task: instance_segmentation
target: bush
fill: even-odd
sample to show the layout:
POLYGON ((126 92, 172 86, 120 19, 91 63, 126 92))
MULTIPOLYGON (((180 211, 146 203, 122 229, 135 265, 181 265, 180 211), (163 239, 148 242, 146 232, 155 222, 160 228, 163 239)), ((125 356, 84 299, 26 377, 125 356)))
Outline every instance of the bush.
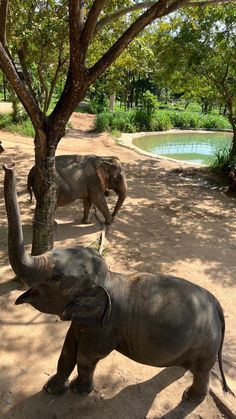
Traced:
POLYGON ((196 112, 169 110, 157 110, 150 115, 152 116, 147 116, 146 110, 137 108, 138 109, 126 112, 124 111, 115 112, 115 113, 106 112, 97 115, 95 125, 95 130, 99 132, 106 131, 110 131, 114 129, 124 132, 155 131, 161 131, 170 129, 174 127, 184 129, 199 129, 199 128, 211 130, 231 129, 231 125, 225 117, 218 115, 210 114, 206 115, 201 113, 196 112))
POLYGON ((152 131, 162 131, 167 130, 173 128, 173 126, 170 118, 167 112, 161 111, 157 111, 159 112, 156 112, 152 120, 151 121, 150 127, 152 131))
POLYGON ((111 117, 110 119, 111 114, 108 112, 104 112, 106 113, 97 114, 95 121, 94 128, 97 132, 102 132, 111 130, 110 129, 110 123, 111 117))
POLYGON ((9 131, 18 133, 22 135, 33 137, 35 133, 31 121, 28 117, 23 120, 19 123, 13 123, 12 120, 12 114, 8 113, 0 113, 0 129, 5 129, 9 131))
POLYGON ((133 121, 135 128, 136 126, 137 131, 145 131, 150 130, 150 120, 148 120, 146 111, 142 109, 136 109, 133 116, 133 121))
POLYGON ((130 112, 119 112, 115 113, 107 112, 100 114, 97 115, 95 122, 94 129, 98 132, 117 130, 123 132, 135 132, 137 129, 134 123, 134 114, 131 110, 130 112))
POLYGON ((187 129, 194 128, 199 128, 201 125, 199 115, 199 113, 186 111, 169 111, 169 115, 172 125, 175 127, 187 129))
POLYGON ((215 170, 223 170, 223 168, 229 164, 230 156, 230 151, 228 148, 224 148, 215 152, 215 156, 210 166, 215 170))
POLYGON ((0 129, 3 129, 12 124, 12 117, 10 113, 0 113, 0 129))
POLYGON ((216 115, 212 114, 204 115, 202 113, 201 118, 201 127, 207 129, 219 130, 222 129, 232 129, 232 128, 228 120, 224 117, 220 115, 216 115))

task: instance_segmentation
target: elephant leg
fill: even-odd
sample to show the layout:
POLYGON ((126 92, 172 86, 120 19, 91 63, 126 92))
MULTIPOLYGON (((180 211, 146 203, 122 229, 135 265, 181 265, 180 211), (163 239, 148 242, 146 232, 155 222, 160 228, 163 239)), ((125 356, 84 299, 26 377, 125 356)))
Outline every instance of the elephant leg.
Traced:
POLYGON ((93 389, 94 385, 93 379, 94 373, 98 359, 94 360, 88 359, 82 354, 78 352, 77 358, 77 362, 78 376, 70 383, 70 387, 74 392, 86 395, 90 393, 93 389))
POLYGON ((101 193, 97 195, 93 195, 91 198, 92 202, 100 211, 104 217, 105 219, 105 223, 108 224, 112 221, 112 217, 109 210, 104 194, 105 193, 101 193))
POLYGON ((204 399, 208 392, 209 385, 210 371, 212 370, 208 370, 204 372, 193 372, 193 382, 191 386, 185 390, 184 395, 183 393, 183 398, 193 402, 200 402, 204 399))
POLYGON ((90 217, 90 212, 92 204, 91 200, 89 198, 85 198, 83 199, 84 209, 84 214, 83 216, 82 223, 86 223, 85 224, 89 223, 90 217))
POLYGON ((61 353, 58 362, 57 373, 48 380, 44 387, 48 393, 56 395, 62 394, 67 391, 68 387, 68 383, 67 381, 74 368, 76 364, 77 342, 75 338, 73 329, 71 325, 67 333, 61 353))

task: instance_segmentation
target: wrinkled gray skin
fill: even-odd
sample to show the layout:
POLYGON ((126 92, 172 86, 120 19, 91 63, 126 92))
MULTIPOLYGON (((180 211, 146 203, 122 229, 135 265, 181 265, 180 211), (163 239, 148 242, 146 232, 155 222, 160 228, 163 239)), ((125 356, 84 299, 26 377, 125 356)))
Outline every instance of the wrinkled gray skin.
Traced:
POLYGON ((71 321, 59 360, 56 373, 45 385, 46 390, 54 395, 67 391, 67 380, 77 364, 78 376, 69 386, 76 392, 86 394, 92 390, 94 370, 98 361, 107 356, 113 349, 140 363, 160 367, 181 366, 193 372, 193 383, 184 393, 185 398, 195 402, 201 400, 207 395, 210 372, 218 356, 224 390, 229 391, 222 368, 222 350, 225 326, 222 308, 214 296, 206 290, 188 281, 175 277, 142 273, 125 276, 109 271, 103 258, 95 251, 89 248, 80 247, 65 249, 56 249, 39 256, 31 256, 25 251, 15 186, 14 166, 8 167, 4 166, 5 172, 4 190, 9 230, 9 258, 13 270, 30 288, 16 300, 16 304, 28 303, 41 312, 57 314, 63 320, 71 321))
MULTIPOLYGON (((120 161, 117 157, 102 157, 94 155, 86 155, 82 156, 76 155, 64 155, 55 157, 57 189, 57 206, 65 206, 73 202, 78 199, 83 199, 84 208, 83 223, 89 223, 90 210, 93 203, 100 211, 104 216, 106 224, 110 223, 121 207, 126 197, 127 191, 127 186, 125 174, 120 161), (109 189, 114 190, 118 196, 116 205, 112 214, 110 214, 105 197, 109 189)), ((33 166, 28 175, 27 188, 32 201, 32 190, 37 200, 39 193, 36 180, 37 174, 35 166, 33 166)))

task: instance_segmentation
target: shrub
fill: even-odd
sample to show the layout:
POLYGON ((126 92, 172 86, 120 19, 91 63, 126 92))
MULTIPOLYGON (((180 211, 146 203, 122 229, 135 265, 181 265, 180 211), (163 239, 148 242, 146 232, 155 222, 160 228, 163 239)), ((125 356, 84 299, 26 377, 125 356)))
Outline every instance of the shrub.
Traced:
POLYGON ((0 115, 0 129, 5 129, 9 131, 18 133, 22 135, 33 137, 34 135, 34 129, 32 125, 31 121, 28 117, 23 119, 20 123, 13 123, 12 120, 12 114, 8 113, 3 113, 1 114, 0 115))
POLYGON ((217 129, 215 130, 224 129, 230 129, 232 128, 228 120, 224 117, 220 115, 216 115, 212 114, 204 115, 202 113, 201 118, 201 127, 207 129, 217 129))
POLYGON ((111 130, 110 129, 110 118, 111 114, 108 112, 104 112, 106 113, 97 114, 95 121, 94 128, 97 132, 102 132, 111 130))
POLYGON ((134 125, 137 129, 137 131, 146 131, 150 129, 150 121, 148 120, 146 111, 142 109, 136 109, 133 115, 133 121, 134 125))
POLYGON ((185 129, 213 129, 217 130, 226 129, 231 129, 231 125, 225 117, 218 115, 210 114, 206 115, 201 113, 196 112, 169 110, 157 110, 149 117, 145 109, 136 108, 136 110, 126 112, 124 111, 115 112, 115 113, 106 112, 96 115, 95 130, 99 132, 106 131, 110 131, 114 129, 124 132, 155 131, 161 131, 170 129, 174 127, 185 129))
POLYGON ((169 111, 169 115, 171 122, 174 127, 183 128, 199 128, 201 124, 200 123, 199 113, 186 111, 169 111))
POLYGON ((217 170, 223 170, 223 168, 227 165, 228 165, 230 158, 230 150, 227 148, 223 148, 225 149, 217 150, 215 153, 214 159, 211 164, 212 169, 217 170))
POLYGON ((167 112, 161 111, 157 111, 151 121, 150 127, 152 131, 162 131, 167 130, 173 128, 173 126, 170 118, 167 112))
POLYGON ((12 117, 10 113, 0 113, 0 129, 3 129, 12 124, 12 117))
POLYGON ((119 111, 121 112, 113 113, 107 112, 100 114, 97 115, 95 122, 94 129, 98 132, 117 130, 123 132, 134 132, 136 131, 136 127, 134 124, 134 118, 133 113, 132 111, 128 112, 123 112, 119 111))
POLYGON ((157 107, 158 103, 155 95, 153 95, 148 89, 142 96, 141 100, 140 101, 140 109, 137 109, 134 116, 135 122, 141 131, 142 130, 151 130, 151 123, 154 116, 155 110, 157 107))

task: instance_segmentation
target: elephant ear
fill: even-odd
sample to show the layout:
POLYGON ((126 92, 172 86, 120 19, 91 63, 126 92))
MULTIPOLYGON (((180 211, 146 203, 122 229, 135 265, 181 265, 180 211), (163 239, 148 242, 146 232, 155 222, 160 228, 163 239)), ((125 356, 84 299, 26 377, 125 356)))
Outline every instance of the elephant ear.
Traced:
POLYGON ((109 171, 108 167, 110 164, 109 162, 108 164, 103 162, 103 163, 100 164, 96 171, 97 174, 101 184, 102 188, 103 192, 104 191, 108 188, 109 184, 109 171))
POLYGON ((81 325, 100 325, 105 326, 108 322, 111 310, 111 301, 110 296, 106 289, 100 285, 91 287, 84 290, 76 297, 65 307, 63 312, 61 316, 61 320, 74 320, 81 325))

